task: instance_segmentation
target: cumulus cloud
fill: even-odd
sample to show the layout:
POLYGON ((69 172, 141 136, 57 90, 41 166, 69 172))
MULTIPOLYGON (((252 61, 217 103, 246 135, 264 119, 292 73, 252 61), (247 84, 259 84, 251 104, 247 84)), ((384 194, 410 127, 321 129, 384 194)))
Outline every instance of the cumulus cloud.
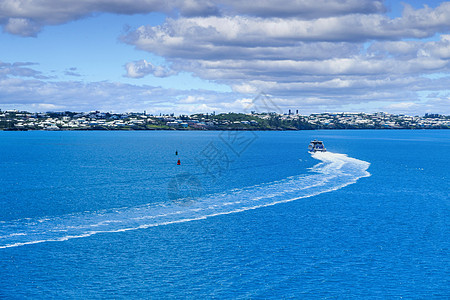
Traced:
MULTIPOLYGON (((426 7, 416 10, 406 5, 402 16, 394 19, 379 13, 384 9, 380 3, 373 2, 374 6, 364 11, 351 10, 351 1, 344 1, 349 10, 336 11, 330 15, 309 13, 309 17, 290 15, 286 18, 279 18, 282 14, 273 9, 266 15, 258 13, 257 6, 271 5, 265 0, 254 7, 245 4, 235 4, 234 8, 248 15, 228 15, 188 18, 167 19, 164 24, 157 26, 142 26, 122 37, 123 41, 140 49, 162 56, 176 68, 204 79, 230 85, 236 93, 250 94, 262 91, 308 103, 320 103, 320 99, 330 103, 352 103, 367 101, 375 101, 375 97, 385 101, 404 101, 404 97, 417 99, 416 92, 426 90, 447 90, 448 79, 431 80, 422 75, 450 72, 450 38, 446 34, 450 29, 450 3, 443 3, 435 8, 426 7), (438 33, 444 33, 438 41, 420 41, 434 36, 438 33), (303 99, 315 99, 309 102, 303 99)), ((315 6, 315 1, 300 1, 296 4, 315 6)), ((317 0, 317 5, 324 4, 317 0)))
POLYGON ((157 11, 166 12, 173 10, 176 5, 177 0, 173 1, 143 0, 85 0, 87 1, 71 0, 62 1, 56 0, 5 0, 0 3, 0 24, 4 24, 3 27, 4 31, 14 34, 25 36, 33 36, 37 35, 43 26, 61 24, 97 13, 103 12, 121 14, 143 14, 157 11))
POLYGON ((371 55, 383 57, 388 56, 395 57, 395 59, 400 60, 415 58, 433 57, 437 59, 448 60, 450 57, 450 35, 443 34, 439 41, 426 42, 418 41, 386 41, 373 43, 368 49, 368 51, 371 55))
POLYGON ((224 10, 237 14, 242 14, 267 17, 293 17, 310 19, 315 18, 326 17, 349 14, 368 14, 384 12, 385 8, 382 1, 376 0, 344 0, 340 1, 318 0, 313 1, 303 0, 291 1, 293 0, 281 0, 277 1, 265 0, 261 0, 256 2, 246 1, 225 0, 219 2, 224 6, 224 10))
POLYGON ((9 18, 4 26, 4 30, 12 34, 23 36, 35 36, 36 32, 40 31, 39 27, 41 27, 32 20, 23 18, 9 18))
POLYGON ((206 53, 220 51, 225 47, 275 47, 292 46, 300 42, 363 42, 373 40, 399 40, 405 38, 418 38, 431 37, 437 32, 446 32, 450 30, 450 2, 442 4, 434 10, 427 8, 416 11, 405 9, 405 14, 402 18, 391 19, 384 15, 374 14, 369 15, 355 14, 309 20, 286 18, 262 18, 243 16, 235 16, 168 19, 163 25, 155 26, 143 26, 123 37, 124 41, 135 46, 140 49, 164 55, 177 56, 185 56, 188 50, 192 50, 198 56, 202 56, 206 53))
MULTIPOLYGON (((85 111, 96 110, 124 112, 129 111, 141 111, 145 110, 150 113, 175 113, 198 112, 199 102, 190 102, 186 99, 203 99, 204 107, 214 108, 218 111, 222 111, 224 103, 228 103, 230 99, 235 99, 241 96, 235 93, 220 93, 204 90, 191 90, 187 91, 174 89, 167 89, 155 86, 126 84, 114 82, 91 82, 69 81, 51 81, 10 77, 0 77, 0 108, 4 109, 9 107, 19 109, 23 107, 27 109, 31 108, 47 110, 43 108, 56 108, 60 110, 85 111)), ((201 111, 205 113, 211 111, 206 109, 201 111)))
POLYGON ((426 113, 437 113, 448 112, 450 109, 450 99, 447 95, 447 97, 437 98, 430 99, 430 100, 414 102, 403 102, 388 104, 382 107, 382 110, 400 114, 418 115, 422 115, 426 113), (439 110, 436 108, 439 107, 439 110))
POLYGON ((449 30, 450 22, 450 4, 444 3, 434 9, 426 7, 415 11, 407 6, 402 17, 391 20, 386 16, 378 14, 363 15, 357 14, 307 20, 292 18, 287 19, 240 16, 224 17, 212 16, 208 17, 169 19, 161 26, 143 26, 122 37, 123 41, 140 49, 165 57, 175 69, 193 73, 199 77, 209 80, 214 80, 237 87, 239 91, 254 91, 256 87, 252 87, 247 83, 256 80, 267 82, 293 81, 304 80, 319 80, 315 76, 375 76, 440 72, 448 72, 449 38, 445 34, 439 42, 401 41, 404 38, 433 36, 437 30, 449 30), (371 40, 378 40, 365 52, 361 43, 371 40), (420 21, 430 19, 428 23, 420 21))
MULTIPOLYGON (((168 67, 155 65, 145 60, 132 61, 124 65, 126 77, 139 79, 146 76, 167 77, 182 72, 232 87, 233 93, 225 94, 194 91, 192 96, 180 91, 164 90, 165 97, 156 88, 108 83, 83 84, 74 82, 50 83, 42 79, 43 75, 26 65, 0 65, 0 77, 5 87, 13 87, 15 82, 22 81, 22 86, 16 85, 17 93, 24 95, 23 88, 30 88, 37 95, 52 95, 59 100, 57 90, 64 89, 65 100, 79 94, 69 94, 72 85, 83 92, 85 99, 93 99, 94 94, 102 105, 111 104, 111 99, 138 107, 150 105, 145 95, 158 96, 165 101, 152 103, 155 107, 193 109, 231 110, 240 107, 239 103, 262 91, 275 95, 283 106, 297 105, 338 109, 344 105, 382 101, 388 103, 384 108, 409 110, 425 108, 423 105, 408 105, 417 101, 419 91, 446 91, 450 83, 450 2, 444 2, 437 6, 414 9, 406 3, 401 17, 391 18, 385 14, 386 9, 381 0, 290 0, 248 2, 229 0, 103 0, 65 1, 43 0, 4 0, 0 5, 0 24, 5 32, 25 36, 36 35, 43 26, 60 24, 99 13, 136 14, 162 12, 169 16, 160 26, 142 26, 128 32, 121 37, 122 41, 137 48, 163 57, 168 67), (130 90, 132 100, 126 92, 126 88, 130 90), (433 74, 443 74, 438 78, 433 74)), ((426 105, 439 105, 445 109, 443 103, 449 99, 442 96, 439 101, 428 101, 426 105)), ((67 70, 65 75, 76 75, 75 70, 67 70)), ((118 103, 115 107, 125 107, 118 103)), ((52 105, 64 105, 58 102, 52 105)))
POLYGON ((7 63, 0 61, 0 78, 5 77, 11 76, 22 77, 30 77, 38 79, 44 79, 49 78, 42 74, 42 72, 29 68, 29 66, 36 65, 35 63, 25 62, 7 63))
POLYGON ((362 14, 375 13, 384 11, 382 0, 342 0, 338 1, 322 0, 311 1, 307 0, 290 1, 286 0, 274 1, 265 0, 254 2, 227 0, 167 0, 163 1, 159 0, 67 0, 63 1, 55 0, 3 0, 0 4, 0 23, 5 31, 13 34, 25 36, 35 36, 43 26, 61 24, 102 12, 121 14, 143 14, 152 12, 177 13, 187 17, 227 14, 242 14, 265 17, 270 16, 282 17, 291 16, 306 18, 312 18, 357 13, 362 14))
MULTIPOLYGON (((352 89, 389 87, 394 89, 399 87, 399 78, 403 80, 425 74, 450 71, 450 62, 448 58, 450 54, 449 39, 447 35, 443 35, 440 41, 427 42, 411 41, 384 41, 375 43, 364 52, 361 46, 344 42, 336 43, 325 42, 311 43, 299 42, 297 47, 293 45, 278 48, 270 47, 245 48, 240 46, 235 46, 234 52, 231 45, 226 52, 222 50, 223 45, 218 45, 216 54, 202 55, 208 50, 197 49, 184 55, 179 44, 172 43, 170 47, 165 48, 162 42, 155 52, 171 60, 177 69, 192 73, 199 77, 231 85, 235 91, 243 93, 253 93, 261 90, 280 93, 297 93, 302 90, 315 88, 316 92, 331 87, 335 89, 352 89), (235 57, 236 52, 242 53, 240 58, 235 57), (275 55, 277 48, 279 56, 275 55)), ((216 51, 214 44, 210 43, 210 52, 216 51)))
POLYGON ((177 72, 161 66, 155 66, 149 62, 145 60, 138 60, 140 61, 131 62, 126 64, 125 67, 127 73, 126 76, 132 78, 141 78, 147 75, 151 74, 156 77, 166 77, 178 74, 177 72))
POLYGON ((98 13, 108 13, 132 15, 133 14, 144 14, 152 12, 157 12, 170 13, 174 14, 179 13, 185 16, 201 16, 214 15, 219 13, 217 5, 211 1, 205 0, 168 0, 164 1, 158 0, 86 0, 82 1, 76 0, 3 0, 0 4, 0 24, 6 32, 13 34, 24 36, 35 36, 39 33, 43 26, 62 24, 98 13))
MULTIPOLYGON (((256 96, 247 97, 238 92, 227 93, 201 90, 182 90, 108 82, 51 81, 10 77, 0 78, 0 108, 6 108, 33 107, 37 109, 46 107, 61 110, 88 111, 92 110, 117 111, 141 111, 145 110, 151 113, 176 113, 248 111, 249 104, 256 96)), ((318 83, 273 83, 272 87, 258 86, 262 88, 269 88, 274 92, 270 99, 283 112, 297 107, 303 113, 316 112, 321 109, 340 111, 347 110, 346 106, 362 103, 375 103, 380 102, 391 103, 383 107, 391 110, 401 108, 402 103, 413 103, 418 100, 416 91, 426 90, 439 92, 443 86, 450 86, 450 77, 435 79, 411 77, 413 78, 398 78, 385 82, 383 80, 362 82, 359 78, 347 78, 348 82, 342 82, 336 79, 318 83), (342 92, 341 86, 345 86, 345 93, 342 92)), ((450 108, 447 96, 435 96, 428 101, 430 112, 440 106, 440 113, 450 113, 450 108)), ((265 82, 249 82, 254 86, 268 84, 265 82)), ((422 106, 411 106, 410 109, 417 108, 422 109, 422 106)))

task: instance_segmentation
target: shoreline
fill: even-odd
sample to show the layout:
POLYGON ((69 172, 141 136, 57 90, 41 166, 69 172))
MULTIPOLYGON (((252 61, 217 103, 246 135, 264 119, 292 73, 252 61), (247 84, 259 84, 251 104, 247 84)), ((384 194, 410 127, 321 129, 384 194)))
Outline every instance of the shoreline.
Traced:
POLYGON ((449 127, 443 127, 441 128, 327 128, 305 129, 257 129, 235 128, 227 128, 223 129, 219 128, 203 129, 199 129, 165 128, 138 129, 129 128, 119 129, 88 129, 84 128, 76 129, 58 129, 60 130, 53 129, 49 130, 45 129, 0 129, 0 131, 11 132, 25 132, 30 131, 53 132, 61 132, 63 131, 72 132, 97 131, 99 132, 110 131, 174 131, 194 132, 205 131, 248 131, 252 132, 261 131, 280 131, 278 132, 287 131, 321 131, 325 130, 334 131, 357 131, 372 130, 377 131, 384 130, 388 131, 397 130, 446 130, 450 129, 449 127))

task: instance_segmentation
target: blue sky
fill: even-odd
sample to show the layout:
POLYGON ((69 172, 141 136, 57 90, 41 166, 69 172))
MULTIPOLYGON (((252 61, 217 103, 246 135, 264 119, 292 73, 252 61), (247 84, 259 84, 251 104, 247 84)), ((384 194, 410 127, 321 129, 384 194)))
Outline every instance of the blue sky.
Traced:
POLYGON ((269 95, 280 110, 297 109, 302 113, 333 111, 381 111, 422 115, 427 112, 450 114, 449 70, 450 64, 450 2, 437 1, 317 0, 290 1, 284 0, 250 3, 227 0, 158 1, 154 0, 82 0, 4 0, 0 6, 0 109, 23 109, 33 111, 61 110, 146 111, 154 113, 180 113, 245 111, 251 101, 261 93, 269 95))

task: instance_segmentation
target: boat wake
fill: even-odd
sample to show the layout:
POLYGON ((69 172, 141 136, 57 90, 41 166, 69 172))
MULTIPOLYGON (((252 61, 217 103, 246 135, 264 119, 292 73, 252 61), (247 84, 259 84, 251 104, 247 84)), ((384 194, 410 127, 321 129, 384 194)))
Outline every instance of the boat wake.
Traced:
POLYGON ((92 212, 85 212, 55 217, 49 217, 38 219, 24 219, 4 222, 0 222, 0 249, 47 242, 65 241, 71 239, 91 236, 100 233, 124 232, 134 230, 204 219, 215 216, 235 213, 274 205, 293 201, 340 189, 356 182, 359 178, 371 176, 368 170, 370 163, 340 154, 329 152, 317 152, 310 155, 321 162, 311 168, 311 172, 307 174, 289 177, 282 180, 205 196, 197 198, 189 202, 179 201, 168 204, 151 204, 133 207, 92 212))

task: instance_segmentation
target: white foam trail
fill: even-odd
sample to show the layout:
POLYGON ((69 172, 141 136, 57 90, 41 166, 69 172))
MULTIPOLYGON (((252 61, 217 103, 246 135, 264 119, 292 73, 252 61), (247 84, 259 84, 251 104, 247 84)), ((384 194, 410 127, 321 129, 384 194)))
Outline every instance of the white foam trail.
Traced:
POLYGON ((346 156, 347 155, 328 152, 322 153, 318 152, 311 155, 322 162, 311 168, 311 174, 294 176, 278 181, 206 196, 198 198, 189 203, 190 205, 174 203, 170 205, 164 204, 150 204, 136 207, 124 208, 98 212, 86 212, 58 217, 48 217, 37 219, 23 219, 12 221, 4 221, 0 223, 0 249, 49 242, 65 241, 70 239, 86 237, 101 233, 123 232, 140 229, 205 219, 210 217, 241 212, 293 201, 336 190, 354 183, 360 178, 370 176, 368 169, 370 163, 346 156))

